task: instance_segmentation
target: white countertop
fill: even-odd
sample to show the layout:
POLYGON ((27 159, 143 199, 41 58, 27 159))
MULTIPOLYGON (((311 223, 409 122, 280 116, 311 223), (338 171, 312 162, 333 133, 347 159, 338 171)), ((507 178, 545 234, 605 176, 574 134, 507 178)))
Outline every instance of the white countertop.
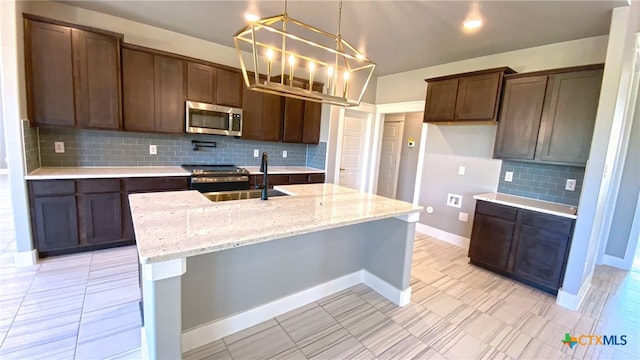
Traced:
MULTIPOLYGON (((86 166, 88 167, 41 167, 31 172, 25 176, 25 180, 45 180, 68 179, 99 178, 134 177, 190 176, 190 173, 179 166, 116 166, 94 167, 86 166)), ((269 174, 301 174, 324 173, 324 170, 303 166, 269 166, 268 169, 269 174)), ((263 174, 259 170, 259 166, 248 166, 244 167, 252 174, 263 174)))
POLYGON ((487 193, 473 196, 475 199, 482 200, 525 209, 565 217, 575 219, 577 218, 577 208, 569 205, 533 199, 500 193, 487 193))
MULTIPOLYGON (((325 173, 325 170, 318 169, 304 166, 268 166, 268 174, 301 174, 308 173, 306 174, 317 173, 325 173)), ((261 174, 259 166, 244 166, 252 175, 257 174, 261 174)))
POLYGON ((197 191, 188 191, 134 194, 129 196, 139 255, 140 263, 153 263, 218 251, 316 231, 420 212, 423 208, 408 203, 361 192, 331 184, 280 185, 276 189, 296 195, 273 197, 266 201, 254 199, 219 202, 211 202, 197 191))
POLYGON ((67 179, 98 178, 144 177, 190 176, 190 173, 179 166, 141 166, 119 167, 41 167, 31 172, 25 176, 25 180, 44 180, 67 179))

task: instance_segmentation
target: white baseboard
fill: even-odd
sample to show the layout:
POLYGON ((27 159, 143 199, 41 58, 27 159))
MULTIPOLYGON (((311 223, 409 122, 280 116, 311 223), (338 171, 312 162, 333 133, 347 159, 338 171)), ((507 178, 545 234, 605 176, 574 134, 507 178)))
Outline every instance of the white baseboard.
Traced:
POLYGON ((590 275, 584 282, 579 290, 578 294, 574 294, 566 292, 561 289, 558 292, 556 303, 559 305, 572 310, 578 310, 588 291, 591 285, 592 275, 590 275))
POLYGON ((432 227, 421 223, 416 223, 416 231, 436 238, 443 241, 465 248, 468 248, 469 246, 470 239, 459 235, 447 232, 443 230, 432 227))
POLYGON ((404 290, 400 290, 365 270, 355 272, 319 285, 265 304, 242 313, 208 323, 182 333, 182 353, 186 352, 207 344, 211 342, 245 329, 330 295, 358 284, 363 283, 386 298, 400 306, 406 305, 410 302, 411 286, 404 290))
POLYGON ((411 290, 410 286, 404 290, 400 290, 396 288, 392 285, 376 276, 377 275, 372 274, 365 270, 363 270, 363 283, 397 305, 400 306, 405 306, 410 302, 411 290))
POLYGON ((196 328, 187 331, 182 334, 182 353, 186 352, 239 331, 250 327, 310 303, 337 292, 354 286, 362 282, 363 276, 363 269, 303 291, 299 292, 260 306, 245 312, 219 320, 214 321, 196 328))
POLYGON ((36 249, 32 249, 34 250, 23 252, 16 252, 14 258, 16 267, 26 267, 33 266, 37 264, 38 254, 36 249))
POLYGON ((602 264, 618 268, 624 270, 630 270, 630 266, 629 266, 628 262, 623 259, 613 256, 605 254, 604 253, 602 260, 602 264))

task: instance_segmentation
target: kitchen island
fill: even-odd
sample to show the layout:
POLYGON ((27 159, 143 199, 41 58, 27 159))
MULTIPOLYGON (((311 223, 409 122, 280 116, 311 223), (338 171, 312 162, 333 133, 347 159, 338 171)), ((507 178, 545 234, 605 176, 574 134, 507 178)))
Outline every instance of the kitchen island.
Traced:
POLYGON ((411 290, 409 285, 415 226, 421 207, 331 184, 310 184, 275 187, 291 195, 271 198, 267 202, 256 199, 213 203, 198 192, 192 191, 139 194, 131 195, 130 200, 141 266, 144 324, 142 331, 144 356, 151 358, 178 358, 185 352, 357 284, 364 283, 399 306, 409 303, 411 290))

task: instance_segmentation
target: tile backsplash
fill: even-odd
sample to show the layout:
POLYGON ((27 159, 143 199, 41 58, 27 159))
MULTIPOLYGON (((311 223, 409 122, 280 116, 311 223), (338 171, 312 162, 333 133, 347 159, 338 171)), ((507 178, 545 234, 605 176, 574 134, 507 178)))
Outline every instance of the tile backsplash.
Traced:
POLYGON ((319 169, 325 169, 326 162, 325 164, 327 146, 327 142, 321 142, 317 145, 308 145, 307 150, 306 162, 306 166, 319 169))
POLYGON ((503 193, 565 204, 576 206, 578 205, 584 174, 584 168, 580 167, 532 163, 511 161, 503 161, 501 171, 498 187, 498 192, 503 193), (576 179, 576 184, 575 191, 565 191, 566 179, 576 179), (505 173, 508 171, 513 172, 513 182, 505 182, 505 173))
POLYGON ((253 157, 254 149, 258 149, 260 154, 266 151, 269 155, 269 164, 279 166, 319 166, 308 165, 308 153, 312 153, 313 165, 324 164, 325 152, 316 148, 326 148, 326 142, 319 145, 291 144, 243 140, 225 136, 184 134, 183 135, 138 133, 115 131, 87 130, 68 128, 39 128, 39 139, 41 166, 168 166, 192 163, 223 164, 233 164, 243 166, 259 166, 260 158, 253 157), (194 151, 190 140, 199 140, 216 142, 217 148, 204 148, 194 151), (65 153, 54 153, 54 141, 64 141, 65 153), (149 145, 157 145, 157 155, 149 155, 149 145), (287 158, 282 158, 283 150, 287 150, 287 158))
POLYGON ((25 156, 26 171, 28 173, 36 169, 40 166, 39 152, 38 145, 38 129, 34 127, 30 127, 28 120, 22 120, 23 136, 25 156))

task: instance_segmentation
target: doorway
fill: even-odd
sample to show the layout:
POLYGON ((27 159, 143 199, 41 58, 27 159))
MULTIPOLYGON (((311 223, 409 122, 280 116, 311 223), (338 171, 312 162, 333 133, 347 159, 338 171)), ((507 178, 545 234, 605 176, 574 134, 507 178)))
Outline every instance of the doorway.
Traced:
POLYGON ((364 114, 361 114, 348 112, 344 114, 339 160, 339 173, 337 179, 339 185, 349 187, 357 190, 361 190, 363 186, 364 174, 363 170, 365 167, 364 163, 366 159, 365 152, 366 147, 365 143, 367 131, 367 121, 368 117, 364 114))
POLYGON ((398 174, 399 169, 405 114, 394 114, 385 116, 381 145, 380 156, 380 160, 378 172, 378 181, 376 194, 391 198, 396 198, 398 174))

